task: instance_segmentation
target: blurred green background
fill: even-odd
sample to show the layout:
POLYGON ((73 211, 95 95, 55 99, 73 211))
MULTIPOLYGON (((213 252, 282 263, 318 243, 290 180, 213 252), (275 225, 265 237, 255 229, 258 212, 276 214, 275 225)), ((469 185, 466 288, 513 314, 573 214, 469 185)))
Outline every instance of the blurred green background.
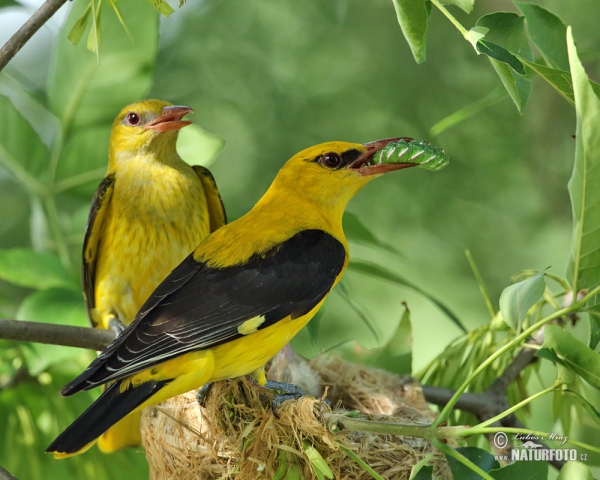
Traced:
MULTIPOLYGON (((495 302, 512 275, 524 269, 545 269, 563 276, 568 257, 572 224, 567 185, 574 161, 575 110, 542 80, 534 79, 534 88, 522 116, 508 97, 433 138, 428 130, 441 119, 489 94, 501 84, 485 56, 478 56, 440 13, 434 10, 428 29, 427 62, 417 66, 403 37, 390 0, 315 0, 308 2, 265 0, 191 1, 159 24, 155 10, 143 0, 123 0, 119 5, 134 41, 130 40, 108 7, 103 9, 100 60, 85 48, 87 35, 74 47, 65 37, 87 4, 77 0, 63 7, 63 19, 73 9, 64 29, 59 15, 22 50, 0 76, 0 137, 21 153, 9 152, 37 182, 50 187, 44 194, 32 194, 11 168, 0 167, 0 249, 33 248, 47 267, 38 277, 57 277, 41 287, 40 281, 0 281, 0 317, 86 325, 78 284, 78 268, 85 221, 92 195, 104 172, 111 121, 124 105, 142 98, 155 97, 194 108, 193 122, 205 130, 187 133, 180 151, 184 158, 205 148, 199 161, 210 166, 220 188, 230 221, 246 213, 264 192, 283 163, 299 149, 330 140, 364 142, 398 135, 428 140, 451 155, 450 167, 436 174, 413 168, 381 179, 367 186, 348 206, 354 231, 357 219, 378 239, 400 252, 375 247, 372 242, 351 241, 352 257, 379 264, 399 273, 442 301, 470 328, 489 322, 489 316, 464 253, 469 248, 495 302), (60 307, 43 317, 48 302, 60 307)), ((82 458, 58 462, 41 453, 53 436, 90 402, 91 394, 61 399, 57 389, 84 367, 94 354, 57 347, 26 346, 0 342, 0 463, 20 478, 147 478, 143 451, 131 451, 105 457, 93 449, 82 458)), ((429 363, 460 331, 432 302, 410 290, 351 271, 345 277, 346 292, 355 300, 354 308, 339 292, 328 300, 321 314, 292 343, 298 352, 309 356, 346 340, 359 339, 363 347, 381 346, 397 327, 406 300, 412 313, 414 371, 429 363), (371 329, 358 316, 356 307, 371 321, 371 329)), ((598 80, 597 58, 585 54, 600 44, 596 1, 539 0, 574 28, 574 35, 590 76, 598 80)), ((470 17, 453 8, 452 13, 470 27, 480 15, 501 10, 516 11, 511 1, 479 1, 470 17)), ((21 6, 0 9, 0 29, 6 37, 29 15, 21 6)))

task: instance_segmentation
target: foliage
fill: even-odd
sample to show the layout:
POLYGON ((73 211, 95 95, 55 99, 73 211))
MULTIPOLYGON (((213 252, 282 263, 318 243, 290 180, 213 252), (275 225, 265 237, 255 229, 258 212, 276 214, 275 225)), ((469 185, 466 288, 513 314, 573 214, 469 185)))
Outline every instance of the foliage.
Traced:
MULTIPOLYGON (((42 81, 28 81, 28 64, 18 64, 0 76, 0 315, 22 319, 86 325, 78 278, 82 237, 92 192, 104 173, 111 121, 124 105, 149 95, 196 107, 196 123, 205 124, 227 141, 221 158, 212 166, 231 218, 241 215, 260 196, 285 158, 309 144, 340 138, 357 141, 404 135, 420 140, 434 134, 451 158, 450 168, 439 174, 405 171, 360 194, 344 221, 354 259, 344 282, 293 345, 305 355, 333 347, 356 360, 405 374, 421 366, 420 377, 429 384, 476 392, 484 390, 503 372, 532 328, 582 317, 577 326, 549 325, 537 365, 529 367, 507 392, 519 418, 540 432, 562 431, 595 449, 600 420, 597 349, 600 332, 594 292, 600 279, 598 179, 599 154, 598 85, 590 81, 579 58, 600 41, 589 11, 595 8, 590 0, 575 8, 564 2, 548 0, 541 5, 514 1, 512 12, 495 12, 473 0, 432 1, 381 0, 365 5, 339 0, 320 0, 313 4, 237 0, 189 5, 159 26, 156 12, 145 2, 77 0, 54 45, 45 47, 51 62, 42 81), (470 247, 479 270, 474 281, 462 252, 470 247), (532 264, 538 269, 525 271, 505 290, 507 276, 532 264), (569 205, 565 186, 572 167, 569 189, 574 225, 569 229, 569 205), (477 305, 477 282, 490 311, 477 305), (88 29, 88 50, 74 45, 88 29), (467 43, 452 37, 456 28, 467 43), (401 310, 398 295, 411 307, 401 310), (550 409, 553 403, 554 416, 539 414, 550 409), (405 49, 400 30, 411 48, 405 49), (491 70, 480 62, 487 57, 491 70)), ((1 342, 0 347, 0 428, 15 444, 0 444, 0 463, 19 478, 135 478, 146 477, 143 454, 127 451, 105 458, 94 449, 82 456, 58 462, 40 453, 49 441, 91 402, 92 394, 63 399, 56 392, 92 358, 67 348, 1 342)), ((446 451, 464 479, 475 466, 491 478, 547 478, 545 465, 523 462, 500 468, 479 448, 446 451)), ((206 164, 214 159, 223 142, 199 129, 186 128, 179 149, 186 159, 206 164)), ((438 421, 472 422, 479 446, 489 448, 482 435, 491 429, 466 415, 453 414, 448 407, 438 421)), ((565 468, 582 478, 600 459, 591 455, 587 464, 574 463, 565 468)), ((315 459, 316 471, 327 478, 327 466, 315 459)), ((151 3, 167 17, 170 6, 151 3)), ((0 8, 17 5, 6 0, 0 8)))

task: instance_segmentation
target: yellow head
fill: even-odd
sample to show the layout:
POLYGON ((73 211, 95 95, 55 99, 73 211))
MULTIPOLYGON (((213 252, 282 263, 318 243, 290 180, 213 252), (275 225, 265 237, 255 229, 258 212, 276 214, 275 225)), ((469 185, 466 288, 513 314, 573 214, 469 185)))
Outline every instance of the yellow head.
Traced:
POLYGON ((277 175, 270 188, 259 203, 271 201, 281 195, 291 195, 306 202, 316 204, 320 210, 326 214, 340 219, 349 200, 362 188, 373 179, 389 171, 405 168, 413 165, 405 164, 369 165, 371 159, 375 153, 385 147, 389 143, 399 139, 393 138, 360 144, 337 141, 320 144, 301 151, 286 162, 277 175))
POLYGON ((158 154, 162 151, 174 152, 178 133, 181 128, 193 122, 181 120, 185 115, 194 111, 190 108, 183 106, 174 106, 169 102, 158 100, 146 100, 129 105, 122 110, 114 121, 111 133, 109 150, 111 160, 117 155, 134 155, 146 153, 158 154))

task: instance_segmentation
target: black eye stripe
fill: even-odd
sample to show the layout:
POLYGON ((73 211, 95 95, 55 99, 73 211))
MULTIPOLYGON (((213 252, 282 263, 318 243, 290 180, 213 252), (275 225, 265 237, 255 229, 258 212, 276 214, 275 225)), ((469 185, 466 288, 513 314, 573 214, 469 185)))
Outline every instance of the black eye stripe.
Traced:
POLYGON ((355 160, 362 154, 359 150, 352 149, 339 154, 335 152, 329 152, 322 155, 313 160, 327 168, 336 169, 351 164, 355 160), (339 158, 339 164, 336 159, 334 162, 332 156, 339 158))

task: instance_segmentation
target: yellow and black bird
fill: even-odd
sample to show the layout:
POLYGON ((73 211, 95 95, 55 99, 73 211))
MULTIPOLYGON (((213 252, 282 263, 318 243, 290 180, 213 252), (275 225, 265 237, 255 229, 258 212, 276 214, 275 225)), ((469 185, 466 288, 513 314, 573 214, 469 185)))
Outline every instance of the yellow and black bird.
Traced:
MULTIPOLYGON (((412 166, 413 164, 371 164, 372 156, 396 138, 362 144, 331 142, 309 148, 295 155, 282 168, 268 190, 249 213, 211 234, 162 282, 139 311, 133 323, 78 377, 63 388, 61 394, 66 396, 113 381, 102 395, 46 449, 59 457, 79 452, 127 414, 214 381, 236 377, 258 371, 313 317, 342 275, 348 263, 348 247, 342 228, 342 216, 348 201, 371 180, 386 172, 412 166)), ((264 374, 257 377, 262 385, 265 381, 264 374)))
MULTIPOLYGON (((158 100, 146 100, 125 107, 115 119, 110 136, 108 171, 94 196, 88 220, 83 249, 82 278, 86 308, 92 326, 98 328, 112 328, 119 334, 133 320, 137 312, 153 291, 178 264, 210 233, 226 223, 224 208, 212 175, 206 168, 186 164, 177 154, 176 143, 179 130, 192 122, 181 119, 193 109, 158 100)), ((127 417, 101 436, 98 445, 103 452, 110 452, 140 443, 139 414, 127 417)))

